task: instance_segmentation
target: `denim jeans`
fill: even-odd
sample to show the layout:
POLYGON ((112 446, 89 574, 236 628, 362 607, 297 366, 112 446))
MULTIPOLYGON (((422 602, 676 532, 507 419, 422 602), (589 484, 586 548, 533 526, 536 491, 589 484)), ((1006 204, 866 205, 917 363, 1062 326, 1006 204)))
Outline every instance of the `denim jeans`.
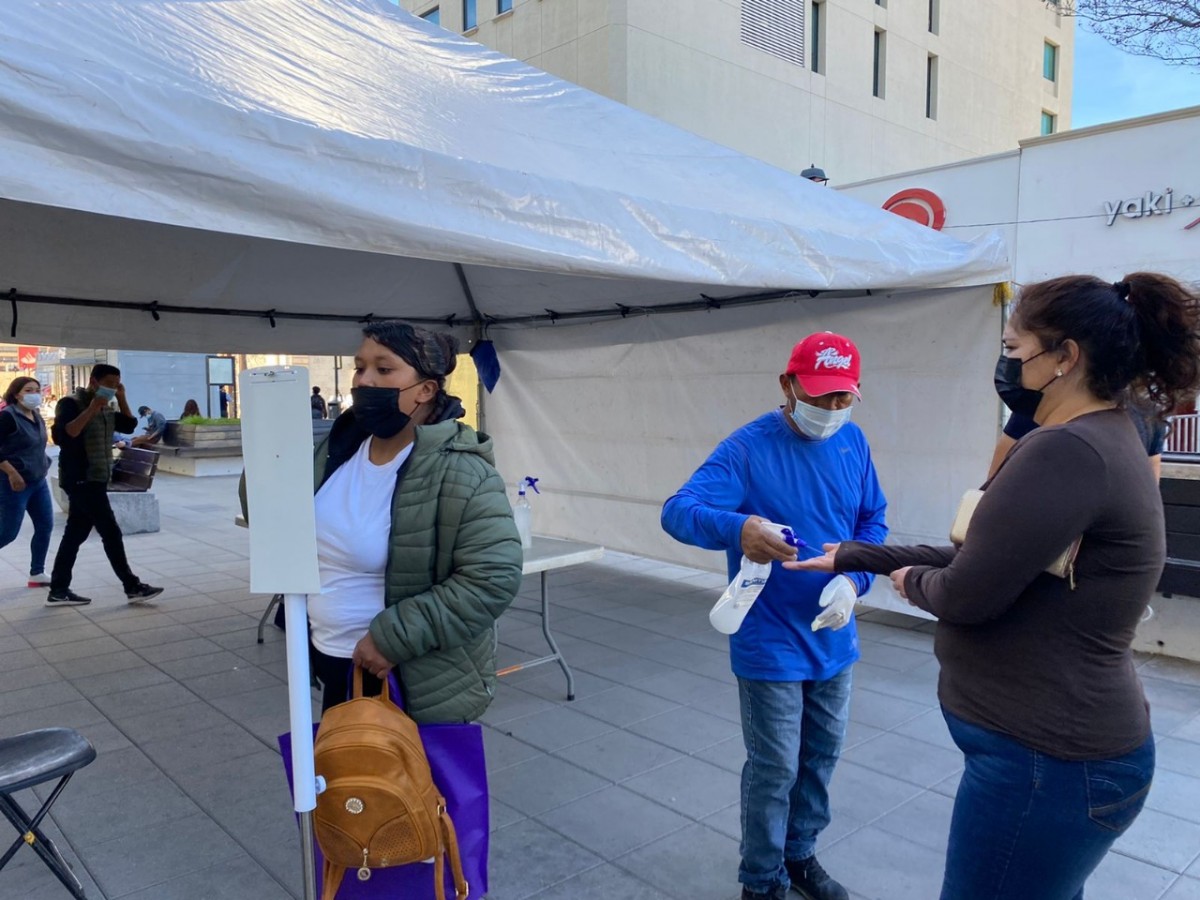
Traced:
POLYGON ((1131 825, 1145 804, 1154 770, 1155 754, 1153 736, 1133 752, 1114 759, 1079 761, 1064 760, 1036 751, 1005 735, 964 721, 943 709, 952 738, 965 755, 965 768, 955 800, 941 900, 1082 900, 1084 883, 1118 837, 1131 825))
POLYGON ((44 478, 28 484, 22 491, 13 491, 6 477, 0 479, 0 548, 7 546, 15 540, 20 530, 24 517, 27 511, 34 527, 34 532, 31 543, 31 556, 30 575, 43 574, 54 523, 52 501, 48 481, 44 478))
POLYGON ((790 886, 783 860, 802 860, 814 854, 817 836, 830 822, 828 787, 844 739, 850 703, 851 665, 837 675, 825 681, 773 682, 738 678, 743 734, 747 755, 741 779, 741 863, 738 880, 752 891, 766 892, 778 885, 790 886))

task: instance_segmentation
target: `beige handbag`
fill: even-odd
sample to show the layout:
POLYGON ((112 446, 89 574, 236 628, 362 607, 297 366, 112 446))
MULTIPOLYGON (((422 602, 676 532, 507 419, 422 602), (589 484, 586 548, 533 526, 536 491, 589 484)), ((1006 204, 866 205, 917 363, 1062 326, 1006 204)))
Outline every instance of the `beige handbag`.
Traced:
MULTIPOLYGON (((965 540, 970 522, 980 500, 984 495, 984 490, 969 490, 964 493, 951 527, 950 540, 955 545, 961 547, 965 540)), ((1057 577, 1068 579, 1072 590, 1075 588, 1074 577, 1074 565, 1080 546, 1082 537, 1075 539, 1065 551, 1048 566, 1044 571, 1057 577)))

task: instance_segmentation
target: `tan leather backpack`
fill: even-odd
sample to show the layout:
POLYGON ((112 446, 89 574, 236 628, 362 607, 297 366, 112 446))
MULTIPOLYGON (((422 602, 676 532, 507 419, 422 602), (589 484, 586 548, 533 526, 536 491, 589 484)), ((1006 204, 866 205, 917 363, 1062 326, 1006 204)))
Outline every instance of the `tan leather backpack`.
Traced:
POLYGON ((314 745, 315 773, 325 779, 326 789, 318 795, 314 818, 315 834, 324 858, 322 900, 334 900, 347 868, 357 869, 359 881, 370 880, 371 870, 431 860, 437 900, 444 900, 444 862, 448 853, 458 900, 465 900, 470 890, 462 872, 455 830, 443 798, 434 783, 416 723, 391 701, 387 679, 380 697, 362 697, 362 668, 354 667, 352 699, 327 710, 322 718, 314 745))

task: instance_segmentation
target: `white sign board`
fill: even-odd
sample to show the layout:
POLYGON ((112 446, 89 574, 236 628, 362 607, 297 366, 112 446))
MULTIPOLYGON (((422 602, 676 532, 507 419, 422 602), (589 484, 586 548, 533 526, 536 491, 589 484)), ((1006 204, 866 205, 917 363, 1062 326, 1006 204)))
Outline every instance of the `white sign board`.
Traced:
POLYGON ((250 590, 255 593, 309 594, 321 592, 317 561, 313 480, 313 439, 308 371, 302 367, 272 366, 245 370, 240 375, 241 421, 249 519, 251 561, 250 590))

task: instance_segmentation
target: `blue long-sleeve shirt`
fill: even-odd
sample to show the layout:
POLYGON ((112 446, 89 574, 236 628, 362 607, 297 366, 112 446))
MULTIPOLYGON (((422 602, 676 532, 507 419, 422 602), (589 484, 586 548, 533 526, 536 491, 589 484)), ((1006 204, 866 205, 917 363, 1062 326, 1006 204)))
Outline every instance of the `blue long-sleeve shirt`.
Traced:
MULTIPOLYGON (((677 540, 707 549, 726 550, 730 580, 741 566, 741 528, 751 514, 791 528, 818 552, 822 543, 852 540, 882 544, 887 534, 885 519, 886 504, 863 432, 850 422, 824 442, 801 438, 784 420, 785 411, 775 409, 744 426, 726 438, 680 490, 663 505, 662 527, 677 540)), ((823 680, 832 677, 858 659, 858 641, 854 622, 837 632, 826 628, 814 633, 810 625, 820 610, 818 600, 831 575, 788 571, 775 562, 769 580, 737 633, 730 637, 732 669, 738 677, 771 681, 823 680)), ((870 587, 872 576, 865 573, 849 573, 860 595, 870 587)))

